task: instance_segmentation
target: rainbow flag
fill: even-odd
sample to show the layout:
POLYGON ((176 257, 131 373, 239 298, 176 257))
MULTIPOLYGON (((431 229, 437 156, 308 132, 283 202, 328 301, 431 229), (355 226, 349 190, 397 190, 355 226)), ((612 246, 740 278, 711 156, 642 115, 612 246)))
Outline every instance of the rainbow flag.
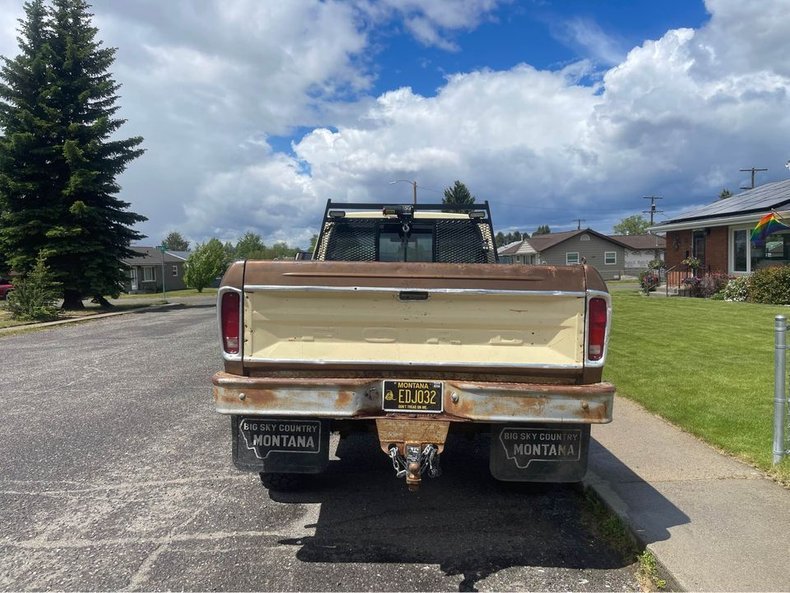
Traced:
POLYGON ((777 232, 785 230, 790 230, 790 226, 784 223, 776 212, 771 212, 760 219, 760 220, 751 232, 751 242, 754 247, 763 247, 768 236, 777 232))

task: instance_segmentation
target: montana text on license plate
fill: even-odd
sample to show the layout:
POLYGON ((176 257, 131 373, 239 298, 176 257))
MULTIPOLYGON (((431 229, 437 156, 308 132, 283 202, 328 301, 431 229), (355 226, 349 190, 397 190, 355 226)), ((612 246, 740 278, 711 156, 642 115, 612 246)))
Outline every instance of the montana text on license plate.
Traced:
POLYGON ((443 384, 439 382, 386 380, 383 384, 383 410, 390 412, 406 412, 439 413, 443 411, 443 384))

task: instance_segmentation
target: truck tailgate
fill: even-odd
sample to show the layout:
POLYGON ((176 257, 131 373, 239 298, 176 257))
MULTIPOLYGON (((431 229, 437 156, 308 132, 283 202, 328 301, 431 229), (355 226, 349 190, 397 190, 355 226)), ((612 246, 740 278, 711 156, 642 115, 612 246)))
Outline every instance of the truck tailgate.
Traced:
POLYGON ((306 262, 247 262, 244 281, 244 362, 307 364, 410 365, 529 368, 583 368, 584 362, 586 287, 583 267, 558 268, 497 265, 396 263, 322 262, 320 266, 306 262))

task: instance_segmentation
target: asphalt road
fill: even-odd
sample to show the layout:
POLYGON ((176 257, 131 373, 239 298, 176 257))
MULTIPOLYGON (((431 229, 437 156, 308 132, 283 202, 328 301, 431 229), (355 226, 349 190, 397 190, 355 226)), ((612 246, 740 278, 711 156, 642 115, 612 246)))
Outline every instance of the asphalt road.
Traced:
POLYGON ((420 493, 408 493, 375 443, 360 439, 342 442, 327 471, 302 494, 269 494, 255 475, 236 472, 231 463, 229 420, 213 413, 209 377, 220 368, 213 306, 141 312, 0 339, 0 590, 301 590, 341 591, 513 590, 636 590, 635 567, 587 529, 582 495, 575 487, 502 484, 489 477, 484 445, 463 441, 448 445, 442 478, 427 481, 420 493))

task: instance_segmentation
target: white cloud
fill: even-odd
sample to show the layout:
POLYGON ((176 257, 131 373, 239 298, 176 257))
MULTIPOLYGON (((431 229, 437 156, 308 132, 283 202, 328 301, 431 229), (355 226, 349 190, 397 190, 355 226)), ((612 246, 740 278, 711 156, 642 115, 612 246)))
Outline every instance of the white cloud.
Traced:
MULTIPOLYGON (((599 60, 618 62, 589 85, 591 65, 583 61, 556 71, 539 71, 525 63, 505 71, 486 70, 454 74, 434 96, 422 96, 405 87, 369 97, 373 38, 377 27, 397 17, 420 43, 450 50, 461 47, 457 34, 494 17, 495 0, 423 2, 417 0, 260 2, 256 0, 95 1, 94 11, 103 41, 120 48, 113 72, 124 85, 120 93, 125 135, 143 134, 148 152, 122 176, 123 198, 152 220, 141 226, 154 243, 174 228, 195 242, 214 236, 230 241, 249 229, 263 234, 267 243, 280 238, 306 246, 328 198, 353 201, 410 200, 411 187, 388 182, 398 179, 418 180, 419 200, 439 201, 441 190, 459 178, 481 199, 492 200, 497 227, 530 230, 546 222, 557 230, 582 217, 599 231, 644 207, 643 195, 662 195, 665 210, 715 198, 725 184, 734 191, 739 168, 765 165, 782 178, 790 150, 790 72, 785 31, 790 30, 790 4, 783 0, 749 3, 738 0, 707 0, 711 20, 699 30, 679 29, 634 48, 621 60, 611 39, 584 21, 575 31, 577 42, 587 44, 599 60), (277 152, 274 137, 304 129, 290 151, 277 152)), ((0 1, 0 48, 12 46, 9 14, 20 11, 16 2, 0 1)))

